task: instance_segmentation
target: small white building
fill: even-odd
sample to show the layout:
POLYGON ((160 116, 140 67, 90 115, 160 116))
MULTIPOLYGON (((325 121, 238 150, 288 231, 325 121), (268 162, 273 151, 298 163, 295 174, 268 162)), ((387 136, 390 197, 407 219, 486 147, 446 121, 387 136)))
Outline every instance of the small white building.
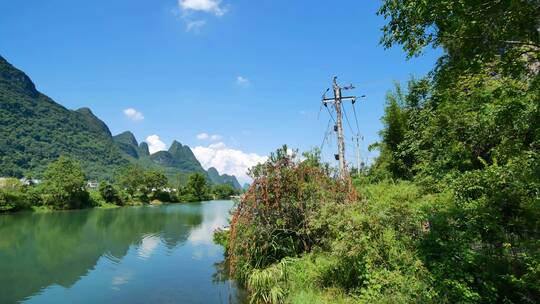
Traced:
POLYGON ((24 178, 26 177, 22 178, 21 177, 20 181, 23 185, 27 186, 36 185, 41 183, 41 180, 32 178, 24 178))
POLYGON ((100 184, 96 181, 88 181, 87 183, 87 187, 88 189, 92 189, 93 190, 98 189, 99 185, 100 184))

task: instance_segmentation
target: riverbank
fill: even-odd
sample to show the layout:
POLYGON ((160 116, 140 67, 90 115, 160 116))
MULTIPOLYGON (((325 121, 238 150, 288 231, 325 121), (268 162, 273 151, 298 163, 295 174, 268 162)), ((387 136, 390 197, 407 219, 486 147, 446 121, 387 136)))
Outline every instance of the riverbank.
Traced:
POLYGON ((15 178, 2 178, 0 185, 0 213, 27 210, 45 211, 47 209, 82 209, 96 207, 111 208, 115 205, 120 206, 139 203, 158 204, 162 202, 189 202, 228 198, 240 194, 239 190, 228 184, 213 185, 208 182, 205 176, 200 173, 192 173, 184 184, 172 185, 162 171, 146 169, 133 165, 127 167, 116 177, 114 182, 108 181, 102 181, 98 183, 87 183, 84 173, 79 163, 75 160, 65 156, 61 156, 55 161, 50 163, 39 183, 24 183, 20 180, 15 178))
MULTIPOLYGON (((422 224, 427 221, 429 210, 443 203, 448 197, 422 194, 419 188, 408 182, 367 184, 357 179, 354 188, 361 200, 344 203, 338 203, 326 201, 317 208, 317 212, 308 214, 305 219, 306 233, 315 239, 308 250, 300 249, 299 254, 290 254, 265 267, 255 268, 247 267, 242 260, 249 257, 239 257, 240 252, 238 247, 250 242, 250 254, 260 254, 259 259, 269 258, 269 254, 278 254, 279 247, 266 247, 262 244, 253 244, 255 231, 232 231, 238 235, 231 235, 231 230, 219 231, 214 234, 214 240, 225 247, 229 259, 235 259, 232 274, 246 286, 254 303, 376 303, 390 299, 397 303, 428 302, 433 293, 431 277, 427 272, 422 256, 418 252, 426 232, 422 224), (230 242, 236 242, 232 248, 230 242), (246 238, 246 242, 239 239, 246 238)), ((271 246, 284 246, 274 242, 271 246)))
MULTIPOLYGON (((231 275, 249 291, 252 303, 479 303, 490 302, 527 303, 539 298, 538 279, 539 270, 538 241, 538 176, 518 175, 524 167, 512 162, 503 167, 495 165, 449 177, 428 185, 418 181, 381 178, 383 169, 375 167, 364 175, 344 180, 336 179, 328 166, 320 162, 317 152, 305 153, 302 158, 287 153, 287 147, 282 147, 267 162, 252 169, 253 183, 233 213, 230 230, 217 233, 214 239, 225 246, 231 275)), ((538 162, 524 162, 526 168, 538 170, 538 162)))
POLYGON ((123 205, 118 205, 110 203, 104 202, 98 204, 94 206, 80 209, 56 209, 50 206, 33 206, 28 209, 24 209, 11 212, 0 212, 0 215, 17 214, 22 212, 41 213, 48 213, 60 211, 72 211, 76 210, 99 209, 113 209, 126 207, 149 206, 159 206, 173 204, 191 204, 200 203, 204 201, 179 202, 166 202, 155 200, 149 203, 140 201, 136 202, 129 202, 123 205))

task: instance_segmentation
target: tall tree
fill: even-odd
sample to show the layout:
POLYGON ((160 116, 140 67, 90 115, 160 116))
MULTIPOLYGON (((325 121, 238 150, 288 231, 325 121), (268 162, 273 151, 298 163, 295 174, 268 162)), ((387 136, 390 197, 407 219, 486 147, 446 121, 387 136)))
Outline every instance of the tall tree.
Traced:
POLYGON ((144 170, 139 166, 134 165, 130 165, 122 170, 117 177, 117 182, 119 186, 123 189, 133 198, 133 197, 137 191, 141 186, 144 180, 144 170))
POLYGON ((160 191, 166 186, 168 182, 167 178, 163 172, 156 170, 149 170, 144 173, 144 178, 143 183, 141 189, 143 189, 144 196, 150 194, 148 193, 160 191))
POLYGON ((188 181, 186 187, 188 194, 191 195, 194 200, 198 201, 202 201, 208 199, 208 188, 206 178, 200 173, 194 173, 189 176, 188 181))
POLYGON ((60 156, 57 160, 49 165, 44 173, 42 188, 43 192, 46 197, 46 203, 58 208, 78 208, 83 207, 88 204, 88 194, 85 189, 85 185, 86 181, 85 176, 78 162, 66 156, 60 156))
POLYGON ((384 35, 381 41, 386 48, 399 43, 410 57, 419 55, 426 46, 442 47, 446 54, 439 63, 462 69, 478 68, 484 63, 500 58, 505 67, 530 66, 530 60, 537 63, 540 58, 540 1, 536 0, 451 0, 429 1, 405 0, 384 0, 379 12, 388 22, 383 28, 384 35), (524 59, 517 62, 516 58, 524 59))

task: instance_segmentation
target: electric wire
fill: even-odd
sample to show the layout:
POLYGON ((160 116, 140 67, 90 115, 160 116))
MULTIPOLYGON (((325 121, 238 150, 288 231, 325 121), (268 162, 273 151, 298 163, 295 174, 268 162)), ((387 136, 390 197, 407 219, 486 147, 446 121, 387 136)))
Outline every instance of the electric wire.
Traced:
POLYGON ((324 137, 320 147, 321 152, 323 150, 324 144, 326 141, 329 134, 329 130, 331 123, 331 119, 329 119, 328 122, 324 137))
POLYGON ((347 122, 349 128, 352 134, 353 133, 354 135, 354 132, 351 125, 349 120, 348 117, 347 112, 344 106, 343 108, 343 112, 347 122))
POLYGON ((355 104, 352 104, 353 111, 356 123, 357 131, 357 135, 361 134, 360 133, 359 129, 359 125, 357 116, 355 108, 355 104))
POLYGON ((336 122, 336 121, 333 116, 330 110, 326 105, 325 107, 327 110, 331 118, 334 122, 335 124, 336 122))

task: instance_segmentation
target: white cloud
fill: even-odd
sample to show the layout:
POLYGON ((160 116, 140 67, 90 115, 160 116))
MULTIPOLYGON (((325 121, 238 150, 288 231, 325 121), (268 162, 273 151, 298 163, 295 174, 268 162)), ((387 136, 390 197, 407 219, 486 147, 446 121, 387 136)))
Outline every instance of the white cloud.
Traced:
POLYGON ((158 135, 151 135, 146 138, 146 142, 147 142, 149 146, 149 150, 150 154, 152 154, 156 152, 166 150, 166 144, 162 141, 158 135))
POLYGON ((159 245, 160 243, 160 238, 155 235, 148 235, 143 238, 139 247, 137 251, 137 255, 141 258, 146 260, 147 259, 151 257, 151 256, 159 245))
POLYGON ((241 76, 237 76, 236 79, 236 83, 241 86, 245 86, 244 87, 249 85, 250 84, 250 80, 248 78, 241 76))
POLYGON ((215 134, 211 135, 205 132, 199 134, 195 137, 199 140, 206 140, 217 141, 222 139, 222 136, 218 134, 215 134))
POLYGON ((123 111, 124 115, 129 119, 133 121, 142 121, 144 118, 143 114, 133 108, 128 108, 124 110, 123 111))
POLYGON ((212 141, 216 141, 221 140, 222 136, 218 134, 215 134, 210 137, 210 138, 212 141))
POLYGON ((203 133, 198 134, 196 137, 198 140, 205 140, 209 138, 210 136, 208 134, 203 132, 203 133))
POLYGON ((209 148, 212 149, 217 150, 221 149, 225 149, 226 147, 226 145, 222 142, 217 142, 219 143, 211 144, 210 143, 209 148))
POLYGON ((227 11, 226 7, 221 6, 221 0, 179 0, 178 3, 183 12, 187 13, 190 12, 202 12, 211 13, 217 16, 223 16, 227 11))
POLYGON ((246 153, 240 150, 233 149, 228 147, 222 142, 218 142, 210 145, 208 147, 198 146, 192 149, 195 155, 203 167, 207 169, 210 167, 215 167, 221 174, 225 173, 235 175, 238 179, 240 183, 250 182, 251 180, 247 174, 248 169, 259 163, 262 163, 266 161, 267 157, 252 153, 246 153))
POLYGON ((204 20, 195 20, 191 21, 188 21, 186 24, 186 32, 193 32, 198 33, 202 27, 206 24, 206 21, 204 20))

